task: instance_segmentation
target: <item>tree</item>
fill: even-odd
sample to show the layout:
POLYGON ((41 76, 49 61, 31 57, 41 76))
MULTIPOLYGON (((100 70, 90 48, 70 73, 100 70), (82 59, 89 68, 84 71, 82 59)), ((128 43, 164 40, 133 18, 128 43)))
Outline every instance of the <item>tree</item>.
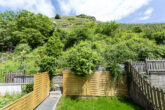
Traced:
POLYGON ((38 65, 39 65, 41 73, 42 72, 49 72, 50 79, 52 79, 55 74, 56 74, 56 69, 57 65, 56 58, 47 56, 43 56, 45 57, 42 57, 38 65))
POLYGON ((61 19, 61 16, 58 14, 56 14, 55 19, 61 19))
POLYGON ((58 37, 54 35, 52 36, 51 36, 46 44, 45 51, 46 49, 46 53, 48 56, 52 56, 57 57, 62 53, 63 49, 64 46, 59 37, 58 37))
POLYGON ((119 24, 113 21, 114 22, 109 22, 98 24, 97 28, 96 29, 96 33, 100 33, 104 34, 108 36, 112 36, 114 32, 115 32, 119 25, 119 24))
POLYGON ((9 46, 7 47, 14 46, 15 46, 20 43, 27 43, 33 48, 37 47, 37 46, 41 45, 47 41, 54 31, 54 25, 50 19, 46 16, 44 16, 41 14, 35 14, 31 12, 24 10, 23 10, 16 13, 11 11, 7 12, 0 13, 0 41, 4 43, 2 45, 2 43, 0 44, 1 48, 4 46, 9 46), (30 41, 28 40, 32 40, 32 42, 30 41))
POLYGON ((25 28, 32 28, 37 30, 41 32, 40 33, 44 36, 48 38, 48 37, 52 36, 52 35, 54 31, 54 25, 52 21, 46 16, 44 16, 41 14, 35 14, 26 10, 22 10, 24 11, 19 11, 17 17, 16 21, 17 29, 20 30, 24 29, 25 28))
POLYGON ((40 33, 41 32, 33 28, 24 28, 20 31, 15 31, 12 33, 13 35, 12 41, 14 45, 17 45, 17 43, 26 43, 30 45, 33 49, 37 47, 38 46, 40 46, 44 44, 46 39, 48 39, 40 33))
POLYGON ((78 28, 73 30, 73 32, 66 38, 65 49, 66 49, 73 46, 75 44, 77 44, 81 41, 87 40, 91 39, 92 35, 91 37, 91 32, 88 28, 84 27, 80 27, 78 28))
POLYGON ((29 53, 31 50, 30 46, 27 44, 21 44, 17 45, 14 51, 16 54, 20 54, 22 51, 26 51, 24 52, 29 53))
POLYGON ((133 26, 133 30, 132 28, 133 32, 137 33, 141 33, 142 31, 141 27, 137 26, 135 26, 134 28, 133 26))
POLYGON ((157 32, 153 34, 152 38, 156 40, 157 44, 165 44, 165 31, 161 31, 163 32, 157 32))

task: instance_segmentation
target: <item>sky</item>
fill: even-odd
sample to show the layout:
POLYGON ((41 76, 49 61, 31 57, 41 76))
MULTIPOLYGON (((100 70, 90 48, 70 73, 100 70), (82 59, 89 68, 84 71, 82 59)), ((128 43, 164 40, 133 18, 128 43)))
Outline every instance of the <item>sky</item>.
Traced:
POLYGON ((61 15, 62 16, 73 16, 81 14, 87 14, 85 15, 95 16, 98 21, 116 21, 122 23, 165 23, 165 0, 0 0, 0 12, 8 11, 10 10, 14 11, 18 11, 24 9, 36 13, 42 13, 42 14, 50 17, 54 17, 57 13, 61 15))

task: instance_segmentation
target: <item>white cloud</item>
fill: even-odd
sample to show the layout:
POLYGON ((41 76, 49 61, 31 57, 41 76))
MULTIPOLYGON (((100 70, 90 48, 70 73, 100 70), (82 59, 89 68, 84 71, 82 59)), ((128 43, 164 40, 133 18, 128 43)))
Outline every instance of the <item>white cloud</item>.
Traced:
POLYGON ((41 13, 50 17, 54 16, 55 14, 55 10, 51 2, 51 0, 0 0, 0 7, 5 7, 9 8, 13 10, 21 9, 25 9, 31 11, 35 13, 41 13))
POLYGON ((65 15, 69 15, 71 12, 75 12, 77 14, 85 14, 94 16, 98 19, 96 20, 104 21, 119 20, 125 17, 126 17, 132 13, 133 13, 137 10, 143 6, 148 4, 150 0, 56 0, 59 2, 61 10, 62 10, 65 15))
POLYGON ((154 10, 153 8, 149 8, 144 12, 144 16, 139 18, 139 20, 148 20, 151 16, 151 15, 154 10))

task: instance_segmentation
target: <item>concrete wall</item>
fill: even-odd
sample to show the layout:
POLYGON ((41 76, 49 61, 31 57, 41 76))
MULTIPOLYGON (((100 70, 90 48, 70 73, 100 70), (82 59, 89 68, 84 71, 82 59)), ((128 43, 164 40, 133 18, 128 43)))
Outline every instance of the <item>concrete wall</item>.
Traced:
POLYGON ((164 89, 165 89, 165 75, 163 75, 151 74, 149 79, 152 86, 158 87, 164 89))
POLYGON ((5 95, 7 93, 11 94, 16 93, 21 93, 21 91, 23 84, 0 84, 0 95, 5 95))

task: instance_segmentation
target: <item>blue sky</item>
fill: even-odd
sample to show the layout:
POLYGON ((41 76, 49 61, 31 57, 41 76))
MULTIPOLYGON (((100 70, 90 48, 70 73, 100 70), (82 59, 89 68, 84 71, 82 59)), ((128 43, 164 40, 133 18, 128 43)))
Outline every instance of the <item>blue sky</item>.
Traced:
POLYGON ((165 23, 165 0, 0 0, 0 11, 2 12, 6 10, 11 10, 16 11, 24 9, 31 11, 35 13, 41 13, 50 17, 54 17, 56 13, 58 13, 63 16, 72 16, 80 14, 85 14, 93 16, 95 16, 97 20, 102 21, 110 21, 114 20, 121 23, 165 23))

